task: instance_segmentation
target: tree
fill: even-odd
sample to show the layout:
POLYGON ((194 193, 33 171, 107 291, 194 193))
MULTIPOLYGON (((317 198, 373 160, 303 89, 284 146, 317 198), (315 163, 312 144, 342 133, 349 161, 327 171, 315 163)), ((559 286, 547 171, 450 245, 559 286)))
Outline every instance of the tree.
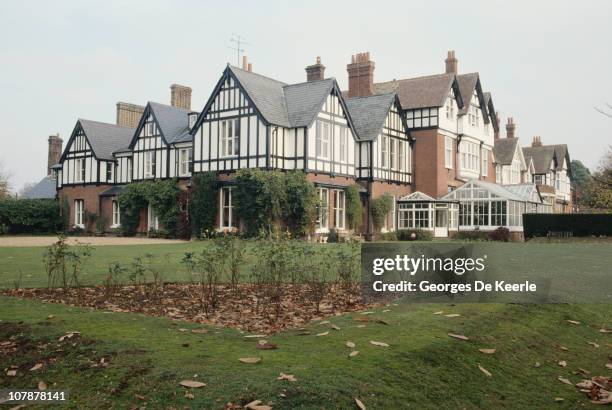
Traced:
POLYGON ((588 195, 588 187, 592 180, 591 172, 581 161, 577 160, 572 160, 571 163, 572 177, 571 182, 572 188, 576 191, 578 200, 580 205, 587 204, 589 200, 588 195))
POLYGON ((7 198, 11 196, 10 193, 10 183, 9 185, 10 174, 4 170, 4 169, 1 162, 0 165, 0 199, 7 198))
POLYGON ((600 161, 600 165, 597 171, 592 176, 592 180, 587 189, 589 200, 589 206, 595 209, 607 211, 612 211, 612 145, 611 145, 600 161))
POLYGON ((30 183, 25 183, 19 191, 17 196, 20 197, 20 198, 25 196, 33 187, 37 185, 36 183, 28 182, 30 183))
POLYGON ((599 107, 594 107, 595 110, 604 115, 608 117, 612 118, 612 105, 611 105, 608 103, 606 103, 607 109, 597 108, 599 107))

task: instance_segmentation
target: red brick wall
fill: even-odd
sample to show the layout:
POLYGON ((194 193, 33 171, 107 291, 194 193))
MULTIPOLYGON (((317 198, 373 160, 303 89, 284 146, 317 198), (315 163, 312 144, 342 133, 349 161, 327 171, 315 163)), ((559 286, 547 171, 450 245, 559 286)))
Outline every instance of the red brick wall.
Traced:
MULTIPOLYGON (((112 186, 104 183, 103 185, 64 186, 58 190, 58 196, 61 205, 66 198, 68 200, 69 210, 69 225, 71 228, 74 224, 74 201, 81 198, 84 202, 84 212, 94 213, 99 216, 101 210, 100 205, 99 194, 112 186)), ((95 229, 95 226, 86 226, 87 231, 95 229)))

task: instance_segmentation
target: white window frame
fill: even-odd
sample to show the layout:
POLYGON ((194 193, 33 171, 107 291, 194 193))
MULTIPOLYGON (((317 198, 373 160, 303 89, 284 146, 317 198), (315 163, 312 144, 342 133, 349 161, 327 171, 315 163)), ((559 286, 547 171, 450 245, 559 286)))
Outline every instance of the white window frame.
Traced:
POLYGON ((489 163, 488 158, 488 151, 486 148, 482 148, 481 153, 481 162, 482 170, 481 172, 482 176, 488 176, 488 167, 489 163))
POLYGON ((315 134, 316 132, 316 157, 323 159, 329 159, 330 133, 330 124, 323 121, 317 120, 316 125, 315 134))
POLYGON ((144 153, 144 178, 154 178, 155 176, 155 171, 153 166, 154 160, 154 156, 156 156, 156 151, 147 151, 145 152, 144 153))
POLYGON ((189 129, 192 129, 196 122, 198 116, 193 114, 190 114, 189 117, 189 126, 188 124, 189 129))
POLYGON ((405 141, 399 140, 398 143, 398 162, 399 168, 398 166, 399 171, 403 172, 406 168, 405 149, 405 141))
POLYGON ((381 139, 381 168, 386 168, 388 165, 388 145, 389 137, 383 135, 381 139))
POLYGON ((112 162, 107 162, 106 165, 106 178, 107 182, 113 182, 114 180, 114 173, 115 175, 114 168, 114 163, 112 162), (109 176, 110 173, 110 178, 109 176))
POLYGON ((397 168, 397 142, 394 138, 390 137, 389 140, 389 161, 390 169, 392 170, 396 170, 397 168))
POLYGON ((239 155, 240 145, 240 118, 221 121, 220 127, 221 133, 221 153, 222 157, 235 157, 239 155))
POLYGON ((347 162, 348 154, 348 140, 347 135, 348 137, 348 131, 346 127, 340 127, 339 145, 340 153, 339 158, 341 163, 345 163, 347 162))
POLYGON ((179 151, 179 157, 178 172, 179 176, 190 176, 189 164, 190 165, 191 148, 180 148, 179 151))
POLYGON ((119 204, 118 200, 113 200, 112 203, 112 223, 111 228, 116 228, 120 226, 120 211, 119 204))
POLYGON ((219 192, 219 226, 221 230, 234 229, 235 225, 233 213, 234 209, 232 194, 233 187, 222 187, 219 192), (226 222, 224 215, 227 209, 228 213, 227 221, 226 222), (229 199, 227 200, 228 204, 225 206, 225 198, 229 199))
POLYGON ((152 121, 150 121, 146 123, 144 129, 144 135, 147 136, 153 136, 155 127, 154 126, 154 122, 152 121))
POLYGON ((85 227, 84 222, 84 200, 82 199, 75 199, 74 202, 74 209, 75 213, 74 218, 74 226, 79 228, 83 228, 85 227))
POLYGON ((322 188, 317 189, 320 202, 319 206, 318 215, 318 227, 319 231, 327 231, 329 228, 329 188, 322 188))
POLYGON ((345 190, 336 189, 332 190, 333 194, 334 201, 333 205, 334 217, 334 228, 342 230, 346 229, 345 228, 346 208, 346 199, 345 190))
POLYGON ((85 175, 85 158, 76 158, 75 169, 75 173, 74 178, 75 182, 80 183, 85 182, 84 173, 85 175))
POLYGON ((453 168, 453 140, 450 136, 445 136, 445 166, 448 170, 453 168))

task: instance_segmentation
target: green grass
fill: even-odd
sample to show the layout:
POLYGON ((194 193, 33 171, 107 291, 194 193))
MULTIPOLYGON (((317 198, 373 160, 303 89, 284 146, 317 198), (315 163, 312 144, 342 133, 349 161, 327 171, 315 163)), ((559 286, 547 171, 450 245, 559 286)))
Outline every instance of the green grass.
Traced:
POLYGON ((604 368, 610 354, 610 335, 597 332, 602 327, 611 327, 612 305, 412 305, 390 306, 388 313, 378 309, 369 317, 384 318, 388 325, 368 322, 360 329, 353 313, 331 319, 341 329, 336 331, 315 323, 309 325, 312 335, 298 336, 295 331, 287 331, 267 338, 279 346, 279 350, 263 351, 256 349, 256 342, 234 330, 209 328, 209 334, 194 334, 177 330, 199 327, 194 324, 134 314, 112 313, 2 297, 0 301, 0 342, 18 333, 27 341, 53 342, 40 352, 23 350, 19 355, 2 357, 2 367, 20 365, 17 378, 0 374, 0 388, 34 388, 41 379, 54 389, 70 390, 70 407, 126 408, 132 403, 140 403, 135 394, 145 396, 149 408, 181 407, 200 408, 222 408, 226 402, 243 403, 256 399, 274 402, 274 408, 354 408, 353 396, 361 399, 369 409, 390 408, 452 408, 566 409, 592 406, 585 395, 557 380, 560 375, 575 383, 581 379, 572 373, 579 368, 590 370, 595 375, 611 373, 604 368), (51 353, 60 334, 79 330, 88 343, 65 344, 61 353, 51 353), (184 398, 185 390, 177 385, 180 380, 195 378, 208 386, 193 390, 195 399, 184 398), (26 369, 50 356, 58 360, 36 375, 26 369), (350 350, 343 344, 348 340, 355 342, 360 354, 351 360, 347 356, 350 350), (241 364, 237 359, 248 356, 262 356, 262 362, 256 365, 241 364), (108 368, 91 368, 89 360, 96 362, 103 356, 111 358, 108 368), (294 383, 275 380, 280 372, 292 374, 299 380, 294 383), (470 336, 470 341, 460 341, 447 336, 447 331, 470 336), (462 315, 452 318, 432 314, 439 310, 462 315), (370 340, 382 341, 392 345, 388 348, 372 346, 370 340), (484 355, 478 348, 497 348, 495 355, 484 355), (493 374, 489 379, 477 367, 479 363, 493 374), (566 369, 557 365, 560 360, 568 361, 566 369), (329 329, 329 335, 320 337, 314 335, 329 329), (598 342, 600 348, 591 347, 586 341, 598 342), (563 397, 565 402, 555 404, 554 397, 563 397), (569 324, 568 319, 580 321, 580 325, 569 324), (559 345, 567 347, 567 351, 559 350, 559 345))

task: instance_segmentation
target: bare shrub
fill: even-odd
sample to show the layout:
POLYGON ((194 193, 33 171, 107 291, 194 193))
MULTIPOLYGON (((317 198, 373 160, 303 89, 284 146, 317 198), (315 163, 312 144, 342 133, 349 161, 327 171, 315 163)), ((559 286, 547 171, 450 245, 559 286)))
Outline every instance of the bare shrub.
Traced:
POLYGON ((336 265, 338 285, 339 289, 347 296, 349 304, 353 303, 353 298, 357 298, 355 283, 359 282, 361 268, 360 257, 360 243, 357 241, 350 241, 347 245, 340 247, 336 256, 336 265))
POLYGON ((68 244, 65 236, 60 235, 55 243, 49 246, 46 250, 43 256, 43 262, 48 278, 48 287, 55 287, 62 286, 66 291, 71 287, 80 287, 81 283, 80 278, 84 264, 91 255, 93 249, 90 245, 78 243, 72 247, 68 244))
POLYGON ((116 295, 123 285, 120 276, 125 273, 126 269, 120 263, 115 261, 109 264, 108 272, 103 282, 104 293, 106 298, 116 295))

